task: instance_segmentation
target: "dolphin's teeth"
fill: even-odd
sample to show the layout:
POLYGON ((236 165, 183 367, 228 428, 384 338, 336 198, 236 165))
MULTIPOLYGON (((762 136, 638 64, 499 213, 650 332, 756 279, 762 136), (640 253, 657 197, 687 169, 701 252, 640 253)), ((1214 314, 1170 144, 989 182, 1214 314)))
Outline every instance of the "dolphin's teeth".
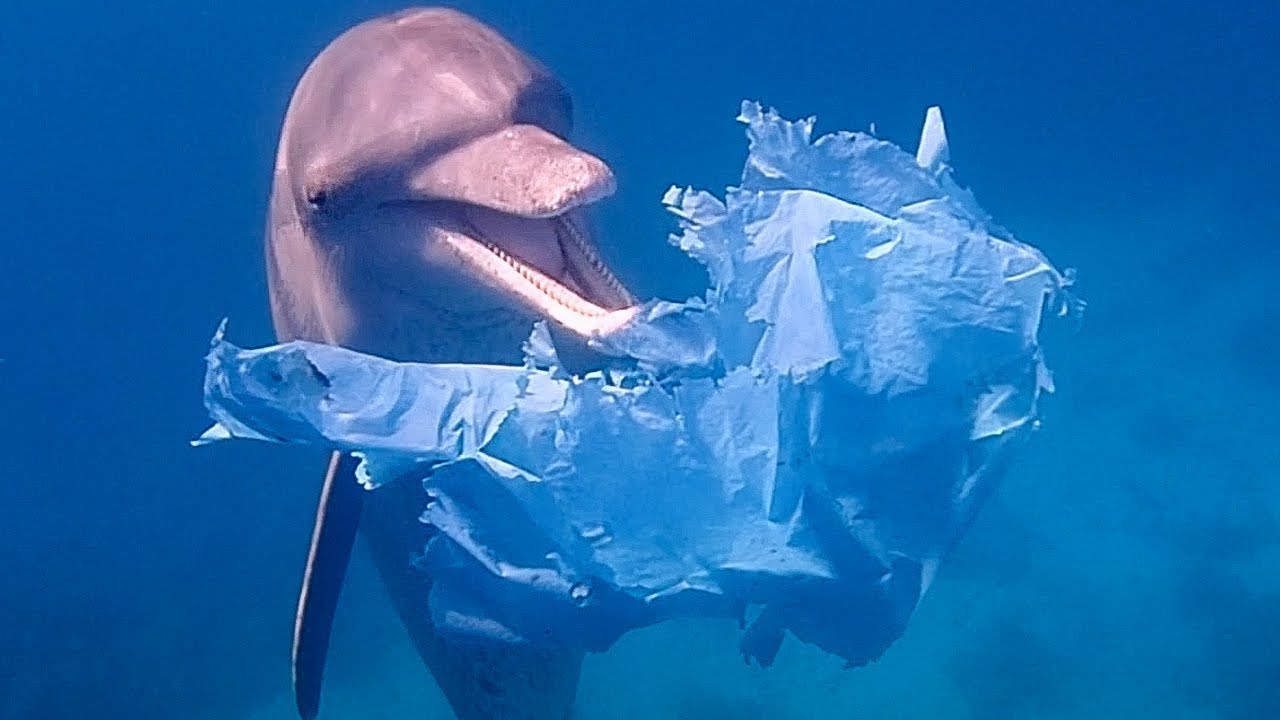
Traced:
POLYGON ((562 232, 558 233, 562 239, 567 236, 574 246, 587 261, 600 279, 621 298, 628 304, 634 303, 634 297, 617 278, 599 256, 592 245, 585 238, 578 226, 566 217, 557 218, 557 228, 562 232))
POLYGON ((503 248, 475 233, 466 237, 501 262, 504 266, 513 271, 545 301, 553 304, 562 310, 585 320, 597 319, 609 314, 609 310, 590 303, 540 271, 507 252, 503 248))
MULTIPOLYGON (((497 245, 484 239, 478 239, 481 244, 500 258, 524 278, 550 298, 567 305, 563 296, 567 289, 552 282, 546 276, 532 268, 497 245)), ((604 314, 601 312, 592 312, 593 315, 604 314)))

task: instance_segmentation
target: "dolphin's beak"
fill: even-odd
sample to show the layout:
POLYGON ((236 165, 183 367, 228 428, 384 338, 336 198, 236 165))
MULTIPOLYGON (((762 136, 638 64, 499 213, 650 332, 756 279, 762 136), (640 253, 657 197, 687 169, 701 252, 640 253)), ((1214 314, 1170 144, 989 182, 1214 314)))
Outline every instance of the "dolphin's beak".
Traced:
POLYGON ((556 236, 565 267, 561 277, 550 276, 513 252, 520 239, 495 237, 474 225, 437 227, 436 240, 443 242, 466 270, 482 282, 535 313, 588 340, 617 328, 635 315, 635 300, 606 266, 581 223, 578 209, 612 195, 616 186, 613 174, 604 162, 535 125, 515 125, 474 140, 436 158, 409 179, 411 191, 418 196, 475 206, 518 218, 550 224, 556 236))

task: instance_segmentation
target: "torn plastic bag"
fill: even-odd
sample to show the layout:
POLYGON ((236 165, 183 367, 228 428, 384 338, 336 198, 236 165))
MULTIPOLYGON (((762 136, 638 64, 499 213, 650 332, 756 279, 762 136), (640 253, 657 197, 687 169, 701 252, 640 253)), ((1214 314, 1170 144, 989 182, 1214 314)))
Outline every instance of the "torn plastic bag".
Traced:
POLYGON ((627 325, 593 344, 623 364, 575 379, 559 372, 549 334, 540 325, 530 339, 526 367, 397 363, 335 347, 299 342, 243 351, 217 333, 208 360, 204 399, 216 423, 198 442, 235 438, 315 444, 361 455, 360 479, 372 493, 387 482, 420 482, 431 500, 422 520, 438 530, 417 561, 433 578, 428 606, 439 631, 492 641, 604 649, 629 630, 679 617, 736 617, 746 622, 741 651, 767 665, 787 632, 858 665, 877 657, 901 635, 948 550, 958 541, 1036 420, 1040 395, 1052 389, 1038 340, 1043 319, 1081 306, 1068 292, 1069 281, 1042 254, 995 225, 951 175, 941 115, 932 108, 916 155, 867 134, 843 132, 812 139, 812 120, 791 122, 744 102, 750 149, 741 184, 724 197, 672 188, 663 200, 683 226, 673 241, 707 267, 712 287, 687 303, 652 301, 627 325))

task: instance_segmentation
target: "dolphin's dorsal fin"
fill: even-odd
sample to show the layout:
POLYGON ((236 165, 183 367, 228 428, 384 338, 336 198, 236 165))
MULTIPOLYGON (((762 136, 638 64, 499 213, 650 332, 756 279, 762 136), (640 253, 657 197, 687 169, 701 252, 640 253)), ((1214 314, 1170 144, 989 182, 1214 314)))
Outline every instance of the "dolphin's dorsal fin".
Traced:
POLYGON ((364 490, 355 479, 356 458, 335 451, 331 457, 321 493, 296 613, 292 652, 292 674, 296 705, 302 720, 314 720, 318 713, 323 672, 338 600, 347 570, 364 502, 364 490))

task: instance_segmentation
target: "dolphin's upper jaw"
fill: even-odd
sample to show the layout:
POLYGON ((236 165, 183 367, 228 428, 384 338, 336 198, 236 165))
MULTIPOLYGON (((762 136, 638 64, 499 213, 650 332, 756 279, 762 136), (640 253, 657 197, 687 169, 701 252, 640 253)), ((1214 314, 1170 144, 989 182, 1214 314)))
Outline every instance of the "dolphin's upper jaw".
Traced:
POLYGON ((562 217, 571 210, 593 204, 612 196, 616 189, 616 181, 613 174, 603 162, 585 153, 558 157, 544 163, 539 173, 529 178, 523 194, 536 202, 522 212, 524 216, 536 218, 562 217))
POLYGON ((603 160, 578 148, 542 127, 528 124, 513 124, 469 139, 415 166, 406 161, 405 173, 408 189, 415 197, 454 201, 487 208, 525 218, 550 218, 563 216, 575 209, 594 204, 612 195, 616 189, 616 179, 611 169, 603 160))

